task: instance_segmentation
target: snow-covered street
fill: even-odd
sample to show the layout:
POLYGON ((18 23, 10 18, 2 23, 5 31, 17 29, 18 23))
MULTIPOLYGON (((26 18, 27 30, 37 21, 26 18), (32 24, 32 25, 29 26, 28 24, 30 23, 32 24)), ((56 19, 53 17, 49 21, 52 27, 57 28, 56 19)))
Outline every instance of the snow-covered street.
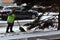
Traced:
MULTIPOLYGON (((35 19, 30 19, 32 20, 15 20, 13 28, 14 33, 6 33, 7 21, 0 21, 0 40, 21 40, 19 39, 23 40, 27 40, 27 38, 30 39, 31 37, 31 39, 35 40, 46 39, 48 38, 48 40, 51 39, 55 39, 56 37, 56 39, 60 38, 60 32, 59 33, 60 29, 59 31, 55 31, 58 29, 56 27, 52 28, 54 27, 49 27, 49 29, 47 28, 43 29, 45 30, 40 29, 36 29, 36 31, 34 27, 32 30, 28 30, 27 32, 21 32, 19 29, 20 26, 18 24, 19 21, 20 25, 22 26, 27 23, 33 22, 35 19), (57 36, 58 34, 59 36, 57 36), (34 38, 35 39, 33 39, 33 38, 34 38), (17 22, 17 21, 18 21, 18 22, 17 22)), ((41 20, 46 19, 46 21, 49 17, 50 18, 54 16, 43 16, 41 19, 41 20)), ((54 20, 57 21, 58 23, 58 20, 54 20)), ((24 28, 26 28, 25 26, 24 28)), ((58 17, 57 16, 57 18, 58 18, 58 17)), ((57 25, 57 24, 56 23, 56 25, 57 25)))
POLYGON ((34 40, 35 37, 35 40, 39 39, 40 40, 40 39, 47 39, 48 40, 48 39, 59 39, 60 38, 60 30, 59 31, 54 31, 49 29, 45 29, 44 31, 43 30, 41 30, 40 31, 38 30, 38 31, 33 31, 33 32, 20 32, 20 30, 19 30, 19 26, 14 26, 13 30, 14 30, 14 33, 5 33, 6 27, 2 27, 0 28, 0 40, 20 40, 21 39, 21 40, 27 40, 27 39, 31 39, 34 40), (47 30, 49 30, 48 32, 47 30), (47 38, 49 38, 47 39, 47 38), (59 36, 58 36, 59 35, 59 36))
MULTIPOLYGON (((59 34, 60 32, 56 31, 56 33, 54 33, 54 31, 51 30, 56 30, 56 28, 50 28, 50 29, 47 29, 47 28, 43 30, 40 29, 37 29, 35 30, 34 29, 26 32, 20 32, 18 24, 16 25, 16 23, 17 21, 15 21, 15 24, 14 27, 13 27, 14 33, 6 33, 6 27, 8 26, 6 25, 7 21, 4 21, 2 22, 2 21, 0 21, 0 40, 8 40, 8 39, 11 39, 12 40, 12 39, 15 39, 16 40, 17 39, 18 40, 18 39, 21 39, 22 40, 23 37, 23 40, 26 40, 26 38, 30 38, 30 37, 37 37, 40 36, 41 37, 45 35, 45 36, 48 36, 48 35, 53 35, 53 34, 56 35, 56 34, 59 34), (3 24, 1 25, 1 24, 3 24), (49 31, 51 31, 49 32, 49 31), (47 33, 45 34, 45 33, 47 33), (4 24, 4 25, 3 25, 4 24), (4 27, 3 26, 4 26, 4 27), (53 32, 53 33, 52 32, 53 32), (58 32, 58 33, 57 33, 58 32), (49 34, 48 34, 49 33, 49 34)), ((24 25, 26 23, 32 22, 33 20, 23 20, 22 21, 20 20, 19 22, 21 23, 21 25, 24 25)))
MULTIPOLYGON (((5 33, 7 25, 7 21, 0 21, 0 33, 5 33)), ((22 26, 27 23, 33 22, 35 19, 31 19, 33 20, 18 20, 18 21, 20 24, 22 26)), ((14 25, 13 29, 16 33, 16 31, 20 31, 19 28, 20 27, 17 22, 17 19, 14 23, 14 25)), ((51 26, 48 30, 48 28, 44 29, 44 31, 50 31, 49 30, 51 31, 52 30, 57 30, 57 28, 53 28, 51 26)), ((37 29, 36 31, 43 31, 43 30, 37 29)), ((32 32, 34 30, 33 28, 32 32)), ((26 28, 26 27, 25 26, 25 28, 26 28)))

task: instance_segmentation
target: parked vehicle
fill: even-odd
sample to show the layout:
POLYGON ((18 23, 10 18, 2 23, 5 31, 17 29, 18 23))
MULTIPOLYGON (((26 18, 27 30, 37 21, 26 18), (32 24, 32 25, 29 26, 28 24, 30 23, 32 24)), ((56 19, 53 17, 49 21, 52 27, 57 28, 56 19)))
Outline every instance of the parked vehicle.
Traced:
POLYGON ((38 7, 36 8, 32 7, 29 11, 39 12, 43 12, 44 11, 43 8, 38 7))
POLYGON ((0 10, 2 10, 3 6, 0 6, 0 10))
POLYGON ((13 7, 14 8, 16 9, 16 14, 15 12, 16 16, 16 20, 23 19, 35 18, 39 15, 37 13, 26 11, 21 11, 25 8, 24 7, 16 6, 3 6, 3 7, 0 11, 0 16, 2 20, 6 20, 7 18, 7 13, 9 13, 13 7))

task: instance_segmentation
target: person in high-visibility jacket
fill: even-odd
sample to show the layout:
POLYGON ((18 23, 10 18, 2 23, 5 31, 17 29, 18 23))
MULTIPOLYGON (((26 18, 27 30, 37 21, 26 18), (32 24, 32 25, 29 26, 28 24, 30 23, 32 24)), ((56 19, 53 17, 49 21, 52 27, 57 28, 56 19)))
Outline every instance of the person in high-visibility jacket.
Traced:
POLYGON ((15 7, 14 9, 13 7, 12 12, 8 13, 7 22, 8 25, 6 29, 6 33, 9 33, 9 28, 10 30, 10 32, 14 32, 13 29, 14 22, 15 16, 15 7))

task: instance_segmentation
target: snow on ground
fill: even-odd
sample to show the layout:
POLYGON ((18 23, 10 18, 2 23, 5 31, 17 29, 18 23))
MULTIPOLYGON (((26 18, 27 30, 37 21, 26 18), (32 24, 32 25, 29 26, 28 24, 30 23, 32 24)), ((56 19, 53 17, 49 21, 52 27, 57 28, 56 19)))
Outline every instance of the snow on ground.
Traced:
MULTIPOLYGON (((57 30, 57 28, 53 28, 51 26, 48 30, 48 28, 43 29, 45 30, 40 29, 36 29, 34 28, 30 30, 25 29, 28 27, 24 27, 24 29, 28 32, 39 31, 48 31, 57 30)), ((5 33, 6 31, 6 27, 0 27, 0 33, 5 33)), ((13 26, 13 30, 16 32, 17 32, 21 31, 19 30, 19 26, 13 26)))
MULTIPOLYGON (((0 33, 5 33, 6 31, 6 27, 0 27, 0 33)), ((13 30, 16 32, 19 31, 19 26, 13 26, 13 30)))
POLYGON ((56 34, 60 34, 58 33, 54 33, 51 29, 51 31, 48 29, 47 28, 43 30, 40 29, 40 31, 38 30, 34 32, 35 31, 31 32, 32 31, 22 33, 22 32, 19 31, 19 26, 14 26, 13 31, 14 29, 15 33, 11 33, 5 34, 5 30, 6 30, 6 27, 1 27, 0 29, 0 35, 0 39, 5 39, 3 38, 8 39, 13 39, 16 38, 14 39, 18 38, 17 39, 21 38, 19 39, 23 38, 27 38, 33 36, 31 37, 40 36, 38 35, 43 36, 56 34), (46 31, 49 30, 50 31, 49 34, 46 32, 44 31, 46 31), (4 33, 4 34, 1 34, 2 33, 4 33), (51 32, 53 33, 50 33, 51 32), (44 34, 45 33, 47 34, 44 34))
MULTIPOLYGON (((5 32, 6 30, 7 24, 6 26, 7 21, 0 21, 0 32, 5 32)), ((43 29, 45 30, 37 29, 35 30, 36 29, 32 29, 32 31, 36 30, 34 31, 46 31, 57 30, 57 28, 52 28, 51 26, 48 30, 48 28, 43 29)), ((24 25, 23 24, 31 22, 35 20, 36 19, 31 19, 33 20, 18 20, 18 22, 21 24, 19 25, 24 25)), ((13 28, 14 31, 18 31, 17 30, 19 31, 19 27, 18 23, 16 26, 17 21, 17 20, 16 19, 15 24, 13 28)))

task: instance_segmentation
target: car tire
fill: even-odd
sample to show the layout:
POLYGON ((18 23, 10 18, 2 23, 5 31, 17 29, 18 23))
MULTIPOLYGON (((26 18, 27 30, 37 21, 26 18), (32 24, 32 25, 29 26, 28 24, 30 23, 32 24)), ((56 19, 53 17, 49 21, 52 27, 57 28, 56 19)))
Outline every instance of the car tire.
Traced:
POLYGON ((32 15, 32 19, 36 18, 36 15, 32 15))

